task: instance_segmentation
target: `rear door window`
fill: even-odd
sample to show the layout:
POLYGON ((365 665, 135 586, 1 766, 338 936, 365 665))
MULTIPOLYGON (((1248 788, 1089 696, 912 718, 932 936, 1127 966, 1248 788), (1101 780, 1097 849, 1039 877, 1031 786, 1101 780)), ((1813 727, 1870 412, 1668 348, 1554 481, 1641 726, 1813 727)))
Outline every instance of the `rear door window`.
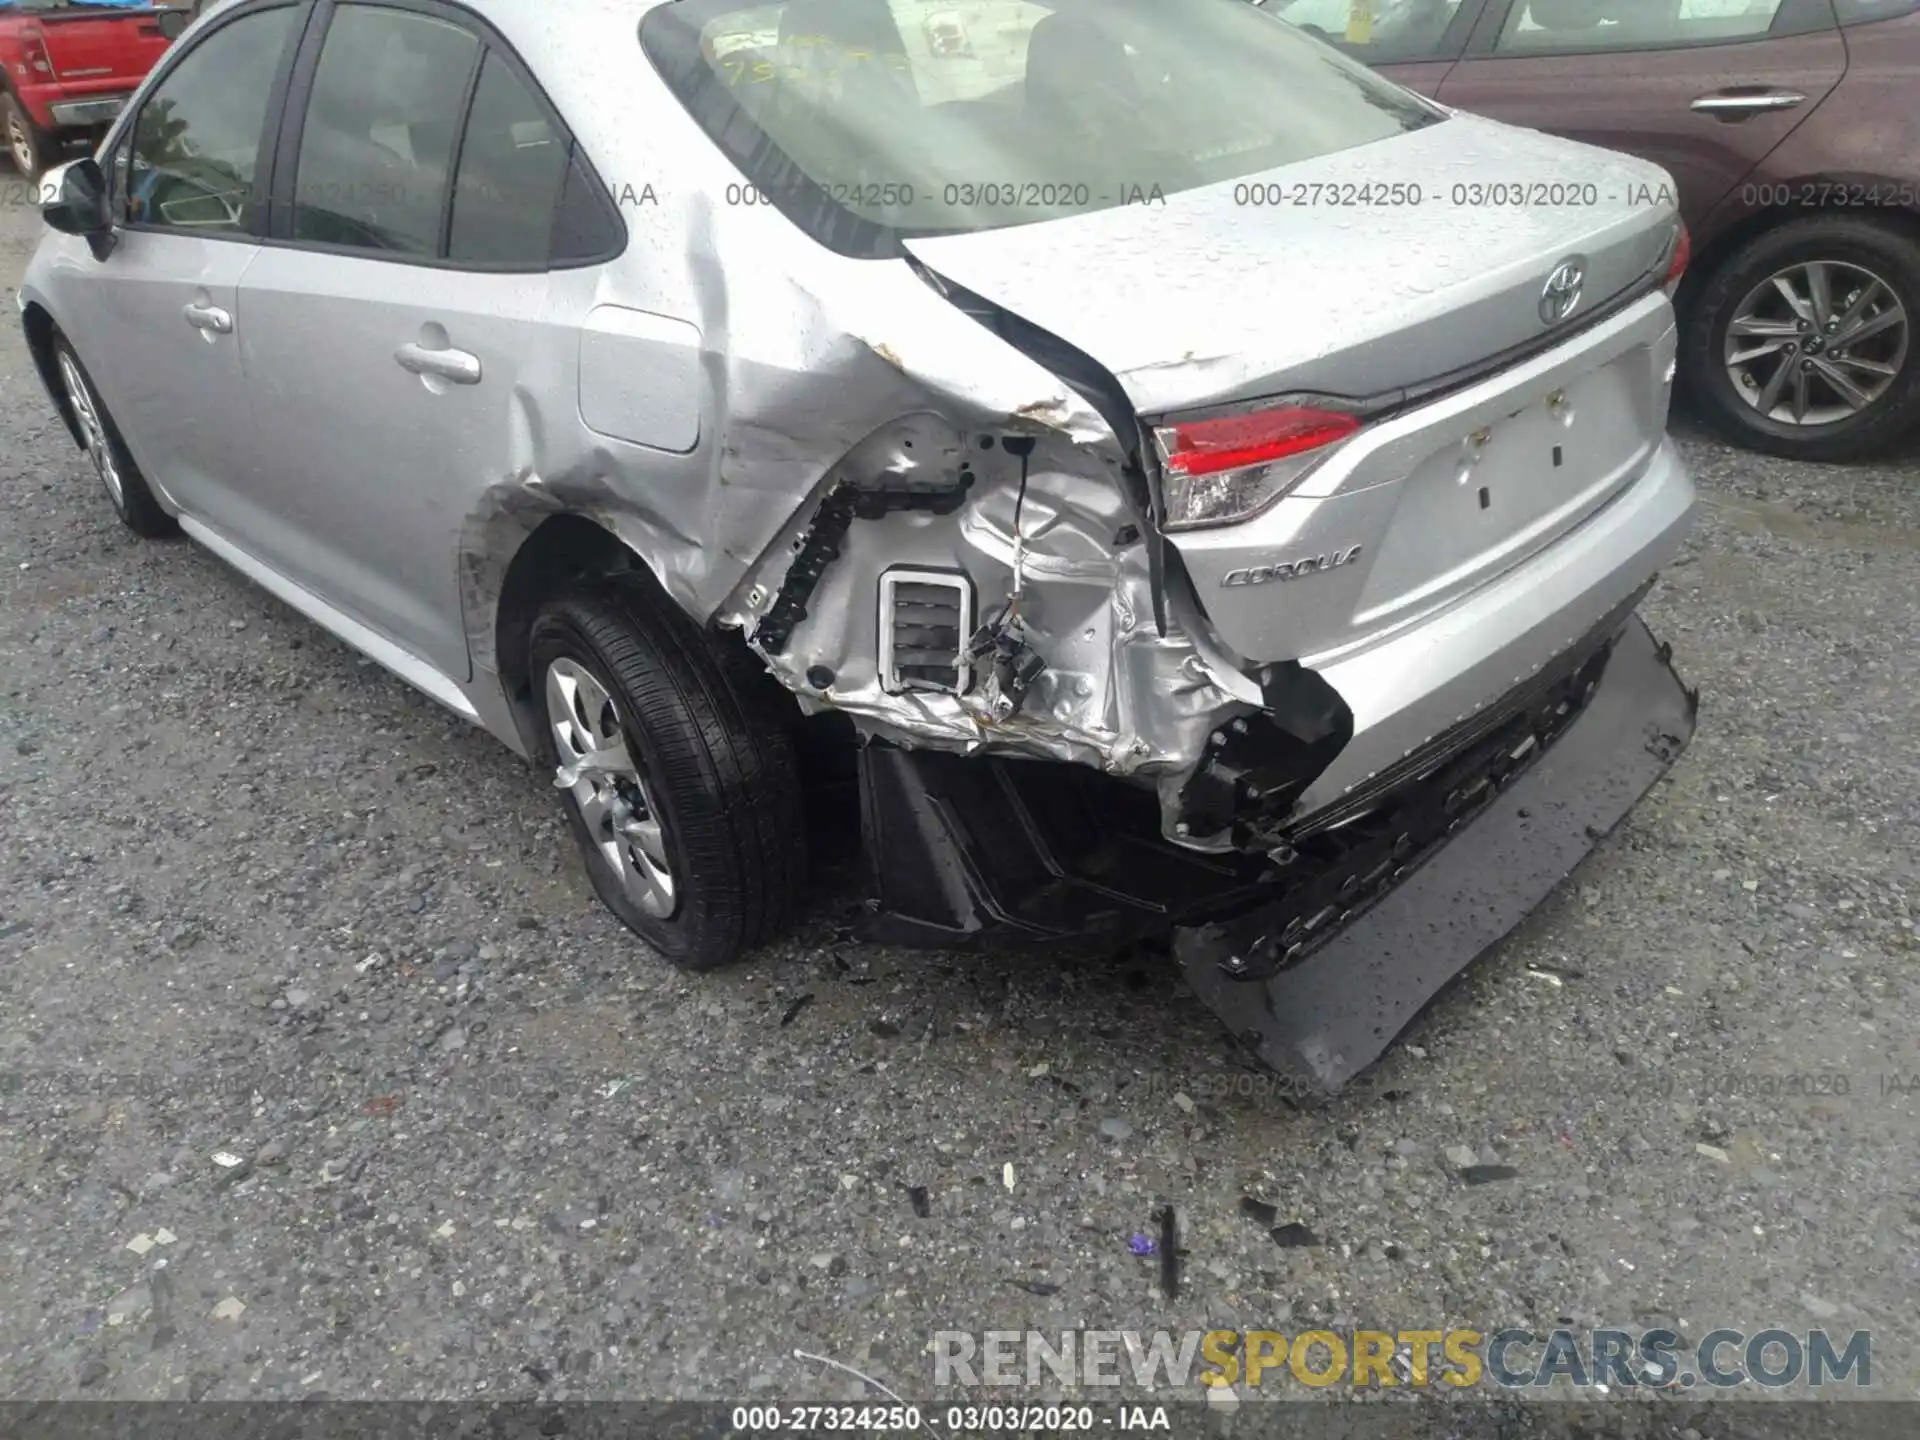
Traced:
POLYGON ((487 265, 546 264, 552 251, 555 214, 569 165, 569 140, 543 104, 497 53, 490 53, 483 64, 462 148, 453 192, 449 258, 456 263, 487 265))
POLYGON ((1265 0, 1281 19, 1332 43, 1372 65, 1454 57, 1464 43, 1465 21, 1458 29, 1453 25, 1462 8, 1462 0, 1265 0))
POLYGON ((482 43, 471 31, 445 20, 405 10, 347 4, 336 11, 325 38, 302 131, 294 187, 293 238, 297 240, 419 257, 440 255, 455 145, 482 43))
POLYGON ((1764 37, 1771 28, 1784 0, 1627 0, 1521 0, 1513 6, 1495 48, 1504 53, 1563 52, 1720 44, 1764 37))
POLYGON ((414 263, 450 264, 464 268, 525 270, 602 261, 619 251, 625 235, 610 199, 560 118, 499 38, 448 14, 348 2, 337 9, 322 43, 299 140, 285 239, 414 263))

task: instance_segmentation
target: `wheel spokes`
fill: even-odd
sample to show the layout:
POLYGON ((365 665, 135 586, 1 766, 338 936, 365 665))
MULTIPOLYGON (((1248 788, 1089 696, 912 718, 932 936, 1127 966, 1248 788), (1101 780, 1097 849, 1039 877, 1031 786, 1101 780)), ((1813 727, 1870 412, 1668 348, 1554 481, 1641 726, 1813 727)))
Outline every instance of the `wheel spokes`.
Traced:
POLYGON ((89 387, 70 355, 62 354, 59 359, 62 378, 81 430, 89 459, 116 504, 123 503, 122 486, 115 461, 89 387))
POLYGON ((1823 357, 1812 362, 1823 379, 1838 392, 1843 399, 1856 410, 1862 409, 1871 403, 1873 397, 1840 371, 1834 363, 1823 357))
POLYGON ((1805 268, 1808 284, 1809 302, 1814 322, 1824 327, 1832 317, 1832 306, 1829 271, 1827 264, 1815 261, 1808 264, 1805 268))
POLYGON ((590 840, 629 898, 648 914, 663 917, 672 913, 676 891, 664 831, 653 799, 632 752, 616 706, 608 690, 583 664, 561 657, 550 663, 545 680, 547 714, 559 763, 554 784, 569 791, 590 840))
POLYGON ((1757 409, 1763 414, 1769 414, 1778 405, 1788 381, 1796 370, 1791 360, 1783 359, 1762 389, 1755 403, 1757 409))
POLYGON ((1727 357, 1728 365, 1743 365, 1764 357, 1780 353, 1792 344, 1790 340, 1783 338, 1762 341, 1751 348, 1737 352, 1727 357))
POLYGON ((645 816, 634 816, 621 825, 621 833, 639 852, 661 869, 666 869, 668 865, 662 829, 658 819, 649 814, 645 816))
POLYGON ((1836 341, 1850 346, 1897 326, 1904 325, 1905 317, 1903 309, 1891 307, 1863 321, 1856 322, 1853 328, 1836 336, 1836 341))
POLYGON ((1907 311, 1897 292, 1881 278, 1851 261, 1819 259, 1796 263, 1756 283, 1726 323, 1721 359, 1736 392, 1760 414, 1779 422, 1815 426, 1838 424, 1877 403, 1902 371, 1908 352, 1907 311))
POLYGON ((1826 358, 1834 365, 1861 371, 1882 378, 1890 379, 1898 374, 1898 366, 1878 361, 1850 355, 1842 355, 1830 352, 1826 358))
POLYGON ((1795 322, 1771 319, 1753 315, 1743 315, 1735 318, 1729 325, 1729 334, 1750 337, 1762 337, 1792 339, 1800 333, 1795 322))
POLYGON ((1772 278, 1772 284, 1775 289, 1786 301, 1793 313, 1801 319, 1811 322, 1815 318, 1809 304, 1793 286, 1788 276, 1782 273, 1772 278))
POLYGON ((1845 343, 1852 338, 1862 318, 1885 287, 1877 278, 1873 278, 1862 289, 1839 319, 1835 343, 1845 343))

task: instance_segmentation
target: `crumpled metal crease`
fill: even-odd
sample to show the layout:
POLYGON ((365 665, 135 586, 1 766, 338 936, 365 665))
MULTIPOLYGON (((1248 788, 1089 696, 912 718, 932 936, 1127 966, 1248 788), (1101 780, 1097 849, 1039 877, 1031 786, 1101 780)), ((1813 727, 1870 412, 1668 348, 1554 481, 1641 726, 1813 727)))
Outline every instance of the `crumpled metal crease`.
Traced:
POLYGON ((548 517, 577 514, 620 539, 697 622, 754 631, 793 556, 793 544, 857 447, 913 416, 935 416, 956 438, 944 463, 965 464, 976 479, 957 514, 902 512, 854 522, 784 650, 762 657, 804 706, 841 709, 865 732, 909 745, 1070 761, 1128 776, 1195 763, 1216 712, 1234 703, 1183 634, 1156 635, 1141 523, 1126 500, 1127 447, 1077 390, 943 298, 910 265, 779 246, 779 266, 755 254, 756 226, 786 222, 721 208, 713 186, 674 195, 681 246, 667 244, 658 213, 636 218, 635 235, 654 271, 642 296, 616 272, 553 282, 586 286, 589 304, 623 305, 683 321, 699 330, 700 443, 683 455, 592 432, 576 413, 541 414, 533 393, 514 394, 512 465, 480 487, 460 525, 461 594, 474 664, 497 672, 495 615, 513 556, 548 517), (995 724, 979 698, 888 690, 877 670, 877 577, 888 565, 920 564, 966 574, 984 616, 1010 594, 1019 465, 997 441, 1013 434, 1035 439, 1022 515, 1024 614, 1047 666, 1015 717, 995 724), (819 665, 833 670, 833 684, 816 688, 807 677, 819 665))

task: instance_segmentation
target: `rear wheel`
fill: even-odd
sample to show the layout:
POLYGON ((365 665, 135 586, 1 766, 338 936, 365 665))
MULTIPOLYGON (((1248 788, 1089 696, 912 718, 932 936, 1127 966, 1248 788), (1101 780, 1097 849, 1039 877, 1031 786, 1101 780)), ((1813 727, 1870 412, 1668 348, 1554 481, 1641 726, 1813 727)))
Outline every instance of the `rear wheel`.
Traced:
POLYGON ((37 125, 14 95, 0 92, 0 130, 3 134, 8 154, 16 169, 29 181, 37 179, 47 167, 55 150, 53 137, 37 125))
POLYGON ((1839 460, 1868 455, 1899 442, 1920 420, 1920 241, 1900 229, 1856 217, 1822 215, 1782 224, 1743 245, 1710 276, 1690 308, 1682 355, 1690 388, 1719 427, 1742 445, 1790 458, 1839 460))
POLYGON ((615 915, 675 965, 702 970, 725 965, 774 938, 789 924, 804 868, 804 822, 799 781, 789 734, 763 687, 772 683, 730 657, 639 576, 581 584, 547 603, 531 630, 530 674, 541 717, 541 763, 551 768, 596 891, 615 915))
POLYGON ((56 367, 94 470, 120 518, 135 533, 146 538, 164 538, 178 533, 177 523, 161 506, 127 449, 107 409, 99 397, 84 366, 63 335, 54 336, 56 367))

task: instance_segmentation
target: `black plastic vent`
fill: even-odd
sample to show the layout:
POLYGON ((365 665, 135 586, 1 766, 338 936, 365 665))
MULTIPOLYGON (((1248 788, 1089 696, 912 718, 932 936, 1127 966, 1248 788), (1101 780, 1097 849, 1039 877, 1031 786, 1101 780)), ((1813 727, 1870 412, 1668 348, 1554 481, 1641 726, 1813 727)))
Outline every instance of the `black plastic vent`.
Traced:
POLYGON ((964 575, 934 571, 894 570, 882 574, 880 599, 881 675, 888 691, 929 690, 963 694, 970 683, 970 667, 964 652, 973 632, 971 585, 964 575))

